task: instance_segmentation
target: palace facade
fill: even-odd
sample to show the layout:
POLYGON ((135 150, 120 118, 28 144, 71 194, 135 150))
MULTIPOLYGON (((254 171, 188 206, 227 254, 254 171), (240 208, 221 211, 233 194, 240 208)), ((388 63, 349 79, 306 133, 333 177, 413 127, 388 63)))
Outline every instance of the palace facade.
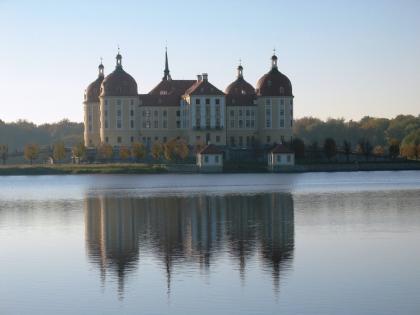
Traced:
POLYGON ((241 64, 237 67, 237 78, 222 91, 210 82, 207 73, 197 75, 197 80, 175 80, 170 75, 167 52, 165 52, 165 66, 163 79, 148 94, 139 94, 136 80, 123 69, 121 53, 117 53, 115 70, 108 75, 104 76, 104 66, 100 63, 98 78, 86 88, 84 98, 84 139, 86 147, 94 147, 104 143, 114 146, 128 146, 135 142, 143 142, 147 147, 157 141, 164 142, 174 138, 183 138, 190 145, 211 143, 220 146, 236 148, 248 148, 260 145, 270 145, 290 141, 292 137, 293 113, 293 101, 292 86, 289 78, 278 70, 277 57, 275 53, 271 58, 271 69, 259 79, 255 88, 244 79, 243 68, 241 64))

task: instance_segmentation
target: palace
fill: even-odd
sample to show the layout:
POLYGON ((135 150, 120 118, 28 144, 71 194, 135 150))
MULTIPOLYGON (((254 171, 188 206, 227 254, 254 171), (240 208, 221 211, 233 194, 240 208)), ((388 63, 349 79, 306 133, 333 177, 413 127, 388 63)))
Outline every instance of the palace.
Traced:
POLYGON ((162 80, 148 94, 139 94, 136 80, 123 69, 121 53, 117 53, 115 70, 108 75, 104 76, 104 66, 100 63, 98 78, 87 87, 84 97, 84 139, 86 147, 93 147, 105 143, 115 146, 128 146, 135 142, 143 142, 147 147, 158 141, 163 143, 174 138, 183 138, 190 145, 206 144, 211 143, 217 146, 233 148, 249 148, 257 146, 270 146, 292 140, 293 110, 293 101, 292 86, 290 80, 278 70, 278 60, 275 54, 271 57, 271 69, 259 79, 255 88, 244 79, 243 67, 240 63, 237 69, 237 78, 223 92, 211 83, 207 73, 197 75, 197 80, 175 80, 170 75, 167 52, 165 52, 165 68, 162 80))

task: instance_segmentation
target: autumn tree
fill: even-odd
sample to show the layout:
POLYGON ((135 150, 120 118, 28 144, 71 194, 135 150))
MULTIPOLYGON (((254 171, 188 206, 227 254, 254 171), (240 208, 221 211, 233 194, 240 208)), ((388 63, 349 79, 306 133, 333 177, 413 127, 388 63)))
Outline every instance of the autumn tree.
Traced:
POLYGON ((185 140, 181 139, 178 139, 176 143, 176 153, 179 158, 183 160, 184 160, 188 157, 189 153, 189 149, 187 144, 185 140))
POLYGON ((86 148, 84 144, 85 143, 80 142, 79 143, 73 146, 72 151, 73 157, 80 159, 81 159, 85 156, 86 152, 86 148))
POLYGON ((335 140, 331 138, 326 138, 324 142, 324 152, 326 156, 329 161, 335 156, 336 156, 337 151, 336 144, 335 140))
POLYGON ((125 146, 121 146, 119 149, 119 155, 120 159, 124 161, 128 159, 131 155, 131 152, 129 148, 125 146))
POLYGON ((34 160, 35 160, 38 158, 39 154, 39 146, 36 144, 27 144, 24 149, 24 156, 26 160, 30 161, 31 166, 32 165, 34 160))
POLYGON ((146 148, 143 143, 139 142, 135 142, 137 143, 133 143, 131 149, 131 156, 137 160, 144 158, 146 155, 146 148))
POLYGON ((381 157, 385 155, 385 150, 383 146, 379 145, 378 145, 374 147, 372 152, 375 157, 381 157))
POLYGON ((1 159, 3 164, 6 164, 6 161, 8 157, 8 146, 6 145, 1 145, 0 143, 0 159, 1 159))
POLYGON ((62 142, 58 142, 53 145, 53 156, 54 160, 59 161, 64 159, 66 154, 65 149, 64 143, 62 142))
POLYGON ((153 145, 151 149, 151 157, 152 155, 153 159, 158 160, 160 159, 163 153, 163 148, 162 144, 158 141, 156 141, 153 145))
POLYGON ((101 158, 105 160, 110 160, 113 156, 113 147, 109 144, 104 143, 99 147, 98 151, 101 158))
POLYGON ((163 149, 164 158, 169 161, 170 161, 174 158, 176 149, 176 139, 171 139, 164 144, 163 149))

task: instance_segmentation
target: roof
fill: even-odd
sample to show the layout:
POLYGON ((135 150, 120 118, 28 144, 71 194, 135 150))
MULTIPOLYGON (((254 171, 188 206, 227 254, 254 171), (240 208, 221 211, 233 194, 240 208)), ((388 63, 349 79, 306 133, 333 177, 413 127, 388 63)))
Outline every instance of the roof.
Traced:
POLYGON ((254 95, 226 95, 226 106, 256 106, 256 104, 254 102, 256 99, 255 93, 254 95))
POLYGON ((240 76, 234 81, 226 88, 225 93, 229 95, 250 95, 255 94, 255 90, 253 86, 249 83, 241 76, 240 76))
POLYGON ((141 94, 140 93, 139 98, 141 101, 141 106, 179 106, 180 104, 180 96, 176 95, 159 95, 145 94, 141 94))
POLYGON ((222 154, 223 152, 223 151, 213 144, 209 144, 200 151, 199 150, 199 154, 222 154))
POLYGON ((137 84, 133 77, 123 70, 122 67, 118 67, 103 80, 101 88, 101 96, 138 96, 137 89, 137 84))
POLYGON ((184 94, 186 90, 192 86, 196 81, 197 80, 174 80, 170 79, 172 80, 163 80, 155 87, 149 92, 149 94, 154 95, 176 95, 180 96, 184 94))
POLYGON ((101 85, 104 79, 104 76, 100 74, 96 80, 89 84, 85 91, 85 102, 89 103, 92 102, 99 102, 99 97, 100 93, 101 85))
POLYGON ((295 152, 284 145, 282 144, 277 144, 270 152, 276 154, 289 153, 293 153, 295 152))
POLYGON ((293 96, 292 91, 292 86, 289 78, 278 70, 277 67, 273 67, 268 73, 261 77, 257 83, 256 91, 258 96, 293 96))
POLYGON ((213 85, 207 80, 202 80, 196 81, 189 89, 185 91, 184 95, 224 95, 224 93, 213 85))

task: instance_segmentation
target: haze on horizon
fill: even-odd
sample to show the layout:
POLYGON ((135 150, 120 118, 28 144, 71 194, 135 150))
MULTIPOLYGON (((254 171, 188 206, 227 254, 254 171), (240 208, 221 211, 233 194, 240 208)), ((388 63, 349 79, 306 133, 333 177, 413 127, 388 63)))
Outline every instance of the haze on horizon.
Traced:
POLYGON ((399 114, 420 115, 420 2, 415 0, 395 1, 292 1, 215 1, 210 2, 184 1, 85 1, 77 0, 64 2, 46 1, 22 1, 0 0, 0 37, 3 47, 0 51, 0 64, 2 71, 0 78, 0 119, 6 121, 25 119, 38 123, 53 122, 66 118, 75 121, 83 121, 83 92, 87 85, 97 77, 97 66, 102 55, 106 74, 114 70, 117 45, 121 47, 124 69, 136 79, 140 93, 147 93, 160 81, 163 73, 165 44, 168 46, 169 61, 172 78, 193 80, 198 73, 209 72, 209 80, 222 90, 235 79, 238 60, 242 59, 245 79, 254 86, 259 78, 269 70, 272 51, 275 46, 279 60, 279 69, 291 79, 295 98, 295 117, 312 116, 324 119, 328 117, 358 119, 364 116, 393 117, 399 114))

